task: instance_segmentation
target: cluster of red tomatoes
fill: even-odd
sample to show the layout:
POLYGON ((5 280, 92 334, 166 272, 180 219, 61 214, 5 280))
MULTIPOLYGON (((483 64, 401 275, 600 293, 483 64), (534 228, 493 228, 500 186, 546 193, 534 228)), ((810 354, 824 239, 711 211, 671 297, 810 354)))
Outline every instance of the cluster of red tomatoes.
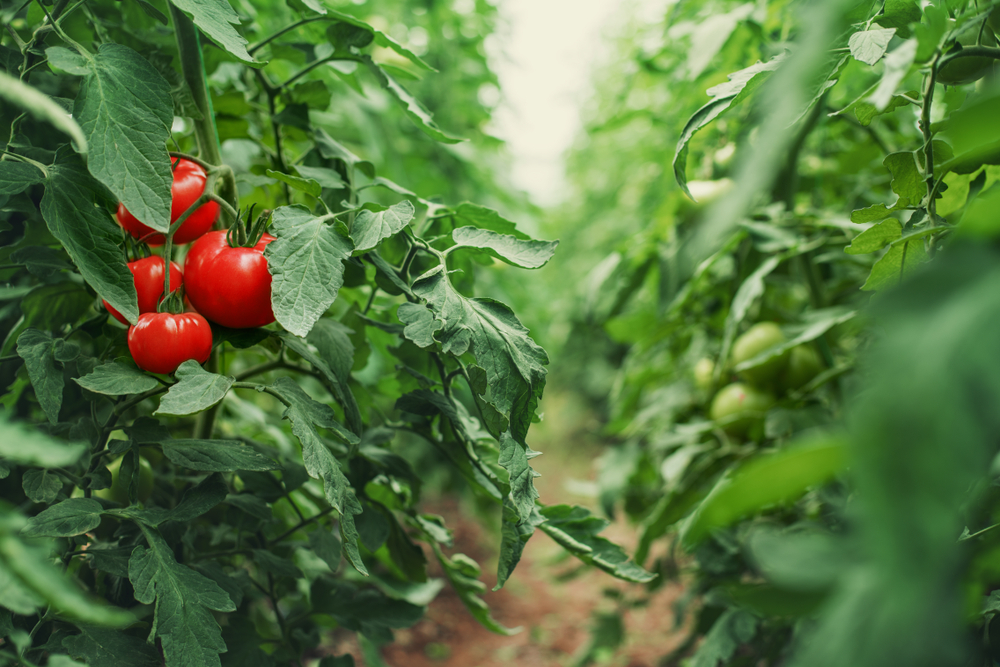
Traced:
MULTIPOLYGON (((265 246, 275 238, 265 233, 253 247, 231 247, 225 231, 209 231, 217 218, 219 205, 211 200, 192 213, 175 232, 172 243, 181 244, 194 241, 187 253, 183 268, 170 261, 170 292, 182 286, 191 311, 180 314, 157 311, 164 294, 164 258, 155 255, 129 263, 137 291, 140 316, 137 324, 129 327, 128 347, 137 365, 144 370, 157 373, 172 373, 184 361, 191 359, 204 363, 210 356, 213 339, 209 321, 229 328, 246 328, 263 326, 274 321, 270 298, 271 279, 263 253, 265 246)), ((175 223, 204 192, 207 176, 200 165, 180 158, 174 166, 172 190, 171 223, 175 223)), ((153 246, 163 245, 166 238, 138 220, 120 204, 116 217, 123 228, 133 236, 153 246)), ((129 323, 105 301, 104 305, 112 315, 124 324, 129 323)))

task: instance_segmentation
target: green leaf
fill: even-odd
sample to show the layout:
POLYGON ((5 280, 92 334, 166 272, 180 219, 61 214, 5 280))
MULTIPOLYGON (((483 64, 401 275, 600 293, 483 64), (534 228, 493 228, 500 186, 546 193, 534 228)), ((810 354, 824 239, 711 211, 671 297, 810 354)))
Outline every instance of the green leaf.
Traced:
POLYGON ((390 37, 384 33, 370 25, 354 17, 335 10, 329 10, 329 15, 349 24, 362 28, 372 33, 375 43, 380 46, 391 49, 422 69, 436 72, 437 70, 428 64, 411 51, 407 49, 390 37))
POLYGON ((379 206, 377 210, 371 205, 358 213, 351 228, 351 238, 355 246, 354 255, 360 255, 378 246, 381 241, 401 231, 413 219, 415 212, 412 202, 405 200, 385 209, 379 206))
POLYGON ((336 572, 338 568, 341 559, 342 547, 340 540, 332 533, 325 528, 321 526, 309 534, 309 541, 310 547, 317 556, 330 567, 331 571, 336 572))
POLYGON ((508 472, 511 498, 522 520, 527 519, 532 513, 539 494, 533 483, 534 478, 541 476, 530 467, 529 460, 540 454, 529 447, 522 445, 511 436, 509 432, 504 432, 500 438, 500 449, 499 464, 508 472))
POLYGON ((878 204, 867 208, 854 210, 851 214, 851 222, 858 224, 863 224, 873 222, 880 222, 891 216, 892 209, 887 208, 884 204, 878 204))
POLYGON ((500 215, 496 210, 468 202, 464 202, 453 210, 447 212, 453 217, 457 226, 465 225, 493 231, 499 234, 509 235, 521 240, 532 240, 528 235, 518 230, 516 224, 500 215))
POLYGON ((437 141, 450 144, 466 141, 459 137, 450 135, 441 130, 433 120, 432 114, 400 84, 367 55, 361 55, 361 59, 367 66, 383 89, 387 91, 404 111, 409 119, 426 134, 437 141))
POLYGON ((30 164, 13 160, 0 161, 0 195, 12 195, 21 193, 29 187, 36 184, 44 182, 45 176, 38 168, 30 164))
POLYGON ((79 585, 53 564, 48 549, 24 542, 16 535, 24 526, 23 517, 6 512, 0 523, 0 590, 4 590, 3 605, 13 609, 14 595, 22 604, 28 600, 24 595, 48 604, 65 618, 97 625, 121 627, 133 624, 136 619, 132 614, 122 609, 98 602, 83 593, 79 585))
POLYGON ((544 350, 529 337, 528 332, 506 305, 488 298, 468 299, 454 289, 442 267, 437 267, 415 280, 412 291, 428 304, 441 325, 436 337, 444 352, 458 357, 470 351, 486 372, 489 392, 485 398, 509 422, 511 434, 516 441, 523 444, 533 415, 544 388, 548 358, 544 350))
POLYGON ((363 512, 363 508, 337 460, 318 434, 316 427, 333 428, 337 424, 332 412, 328 407, 313 400, 290 378, 284 377, 279 379, 272 385, 288 402, 288 406, 282 416, 291 422, 293 432, 302 444, 303 462, 310 476, 323 482, 326 500, 340 513, 340 529, 348 559, 357 570, 367 576, 368 572, 362 560, 358 546, 359 537, 354 518, 363 512))
POLYGON ((441 322, 435 318, 433 311, 424 305, 407 302, 400 305, 397 311, 397 317, 405 326, 402 334, 421 348, 426 348, 435 344, 434 334, 442 327, 441 322))
POLYGON ((54 70, 77 76, 85 76, 91 72, 87 59, 83 56, 76 52, 63 47, 49 47, 45 52, 48 63, 54 70))
MULTIPOLYGON (((23 246, 11 254, 10 258, 12 262, 24 265, 34 275, 44 280, 51 277, 60 271, 72 268, 65 258, 64 253, 60 250, 46 246, 23 246)), ((9 163, 0 161, 0 165, 9 163)))
POLYGON ((880 250, 902 236, 902 226, 897 220, 890 218, 866 230, 853 239, 852 243, 845 249, 846 253, 854 255, 871 253, 880 250))
POLYGON ((751 95, 778 67, 784 59, 785 55, 779 55, 765 63, 759 62, 752 66, 728 75, 729 82, 715 86, 707 91, 708 95, 715 98, 697 110, 687 122, 678 140, 673 161, 674 176, 678 184, 688 197, 695 200, 687 186, 686 165, 688 153, 688 145, 695 134, 731 107, 736 106, 751 95))
POLYGON ((150 547, 136 546, 129 562, 129 579, 133 586, 136 600, 144 604, 155 604, 155 614, 151 634, 160 638, 167 665, 218 666, 219 662, 218 654, 227 650, 221 635, 221 629, 211 611, 230 612, 236 609, 228 594, 213 581, 190 568, 177 563, 170 546, 157 530, 143 526, 142 531, 150 547))
POLYGON ((268 551, 259 549, 252 550, 254 561, 261 570, 276 577, 284 577, 294 579, 303 578, 303 574, 299 568, 286 558, 280 557, 268 551))
POLYGON ((69 537, 82 534, 97 527, 100 523, 103 509, 100 503, 95 500, 87 498, 70 498, 48 508, 30 519, 27 527, 21 532, 24 536, 69 537))
POLYGON ((161 660, 155 646, 147 643, 141 639, 118 631, 108 630, 80 624, 81 633, 62 639, 62 646, 72 655, 86 660, 91 667, 160 667, 161 660))
POLYGON ((929 259, 923 241, 919 239, 892 245, 886 254, 881 257, 872 268, 871 274, 860 290, 867 291, 875 291, 883 289, 899 284, 905 276, 912 272, 929 259))
POLYGON ((22 487, 29 500, 38 503, 52 503, 62 489, 64 482, 58 474, 49 472, 45 470, 29 470, 22 476, 22 487))
MULTIPOLYGON (((349 336, 353 332, 341 323, 327 319, 321 319, 314 326, 306 339, 318 352, 323 364, 318 366, 312 357, 304 357, 327 377, 333 388, 333 394, 344 410, 347 427, 359 437, 364 431, 363 420, 356 400, 350 387, 351 371, 354 364, 354 346, 349 336)), ((295 351, 300 352, 298 348, 292 347, 295 351)))
POLYGON ((253 65, 260 65, 246 50, 247 40, 234 28, 242 22, 227 0, 171 0, 172 4, 190 17, 199 28, 219 46, 240 60, 253 65))
POLYGON ((284 183, 295 189, 306 193, 314 197, 319 197, 322 191, 321 185, 316 180, 286 174, 274 170, 268 169, 266 175, 284 183))
POLYGON ((376 174, 374 165, 370 162, 361 159, 342 144, 333 139, 325 130, 317 129, 312 132, 321 155, 328 159, 336 159, 342 161, 349 167, 358 169, 368 177, 374 179, 376 174))
POLYGON ((302 206, 284 206, 273 211, 270 232, 277 238, 265 247, 268 270, 273 276, 271 297, 273 310, 278 323, 297 336, 306 336, 316 322, 334 302, 343 283, 344 263, 350 256, 352 249, 349 241, 341 236, 333 226, 314 216, 302 206))
POLYGON ((298 165, 294 168, 302 178, 309 179, 318 183, 322 188, 333 189, 342 189, 348 187, 336 170, 322 167, 310 167, 298 165))
POLYGON ((452 237, 458 247, 468 247, 486 250, 490 255, 515 266, 531 269, 543 267, 553 255, 559 242, 553 241, 521 240, 511 235, 506 235, 474 227, 460 227, 452 231, 452 237))
POLYGON ((742 609, 732 607, 725 610, 715 622, 689 663, 689 667, 716 667, 720 664, 728 664, 739 647, 751 641, 757 633, 759 621, 754 615, 742 609))
POLYGON ((539 528, 575 556, 586 563, 594 565, 620 579, 637 583, 648 583, 657 577, 630 560, 621 547, 598 535, 611 523, 600 517, 594 516, 588 509, 578 506, 554 505, 542 508, 540 512, 546 520, 539 528))
POLYGON ((198 484, 185 492, 177 506, 168 512, 161 518, 160 522, 169 520, 183 523, 188 522, 202 515, 225 500, 228 492, 228 488, 224 479, 221 474, 216 473, 208 476, 198 484))
POLYGON ((680 534, 682 543, 687 549, 702 541, 713 529, 725 527, 742 518, 772 507, 783 505, 798 499, 810 488, 825 483, 841 472, 847 466, 845 442, 839 437, 826 436, 788 446, 777 451, 763 454, 751 459, 724 476, 684 524, 680 534))
POLYGON ((44 434, 36 428, 28 430, 0 416, 0 458, 19 464, 50 468, 70 466, 78 461, 87 450, 86 445, 59 441, 44 434))
POLYGON ((276 461, 259 453, 252 448, 237 441, 219 440, 172 439, 161 441, 163 453, 174 464, 195 470, 217 472, 232 472, 240 470, 255 471, 277 470, 281 467, 276 461))
POLYGON ((887 28, 896 28, 902 38, 908 38, 910 34, 909 25, 921 20, 921 11, 917 0, 886 0, 882 14, 878 19, 880 24, 887 28))
POLYGON ((882 29, 877 24, 873 24, 871 29, 852 34, 849 41, 850 50, 855 59, 871 66, 875 65, 885 55, 890 41, 896 33, 896 29, 882 29))
POLYGON ((92 392, 113 396, 143 393, 157 387, 159 383, 156 379, 123 360, 116 360, 94 368, 92 372, 81 378, 74 378, 74 381, 82 387, 92 392))
POLYGON ((122 237, 121 228, 112 222, 107 212, 93 205, 104 198, 103 189, 87 172, 78 157, 63 152, 57 153, 56 162, 51 166, 40 208, 49 230, 63 246, 87 283, 131 323, 136 323, 139 315, 134 279, 118 245, 122 237))
POLYGON ((234 378, 208 372, 195 360, 187 360, 180 365, 175 373, 178 380, 161 399, 159 407, 154 414, 177 415, 193 414, 208 409, 223 399, 234 382, 234 378))
POLYGON ((476 620, 484 627, 492 632, 505 636, 511 636, 520 632, 522 628, 507 628, 493 619, 488 606, 480 597, 487 592, 487 586, 478 580, 481 575, 481 569, 475 561, 464 554, 458 553, 448 558, 436 543, 432 545, 445 574, 456 593, 476 620))
POLYGON ((135 217, 157 231, 166 232, 170 224, 172 172, 166 146, 173 118, 173 107, 169 84, 157 70, 137 52, 119 44, 103 44, 96 55, 87 61, 89 72, 81 86, 73 112, 87 138, 90 148, 87 162, 90 172, 113 193, 135 217))
POLYGON ((900 84, 908 74, 917 54, 917 40, 909 39, 895 49, 885 57, 883 76, 878 86, 868 101, 879 111, 885 110, 891 102, 897 91, 900 84))
POLYGON ((916 152, 905 151, 890 154, 884 159, 883 164, 889 171, 892 176, 891 188, 900 198, 893 207, 895 209, 907 206, 917 206, 927 194, 927 186, 916 161, 916 152))
POLYGON ((17 353, 23 359, 38 401, 50 422, 54 424, 58 422, 61 407, 65 380, 62 369, 56 365, 54 354, 54 340, 49 334, 30 328, 22 332, 17 340, 17 353))
POLYGON ((494 587, 494 591, 501 589, 511 575, 518 564, 526 544, 538 526, 546 521, 538 511, 537 507, 533 507, 530 515, 525 519, 521 519, 510 498, 505 498, 503 502, 501 533, 501 545, 497 568, 497 583, 494 587))
POLYGON ((0 98, 13 105, 23 109, 39 120, 45 121, 71 138, 74 147, 80 154, 86 154, 89 148, 85 134, 74 119, 67 114, 65 109, 39 90, 4 72, 0 72, 0 98))

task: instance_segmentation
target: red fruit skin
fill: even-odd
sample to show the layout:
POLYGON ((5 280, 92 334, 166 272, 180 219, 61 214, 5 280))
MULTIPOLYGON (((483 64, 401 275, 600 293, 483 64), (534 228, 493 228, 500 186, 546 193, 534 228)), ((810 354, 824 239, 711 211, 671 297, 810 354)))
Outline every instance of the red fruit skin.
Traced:
MULTIPOLYGON (((171 214, 171 223, 175 222, 204 191, 207 176, 204 170, 196 163, 183 159, 179 159, 173 171, 171 214)), ((218 215, 219 206, 215 201, 211 201, 204 204, 191 214, 174 235, 173 244, 183 244, 198 238, 210 229, 218 215)), ((155 231, 138 220, 120 202, 117 213, 117 219, 124 229, 137 239, 141 239, 155 231)), ((144 240, 151 246, 158 246, 165 243, 165 235, 157 233, 144 240)))
POLYGON ((184 267, 186 295, 194 308, 212 322, 231 328, 248 328, 264 326, 275 320, 271 305, 271 277, 263 253, 266 245, 276 238, 266 233, 253 248, 233 248, 228 245, 225 231, 214 231, 203 235, 189 250, 184 267))
POLYGON ((137 324, 131 327, 128 332, 128 347, 138 367, 146 371, 164 374, 173 373, 182 362, 193 359, 201 364, 208 360, 212 350, 213 337, 210 325, 206 319, 197 313, 176 314, 151 312, 141 315, 137 324))
MULTIPOLYGON (((156 312, 160 300, 163 295, 164 271, 163 272, 164 261, 162 257, 151 256, 146 258, 127 263, 129 268, 133 275, 138 297, 139 315, 150 312, 156 312)), ((171 261, 170 283, 172 292, 183 284, 183 276, 180 266, 171 261)), ((104 306, 112 316, 126 326, 131 325, 123 316, 106 301, 102 300, 104 306)))

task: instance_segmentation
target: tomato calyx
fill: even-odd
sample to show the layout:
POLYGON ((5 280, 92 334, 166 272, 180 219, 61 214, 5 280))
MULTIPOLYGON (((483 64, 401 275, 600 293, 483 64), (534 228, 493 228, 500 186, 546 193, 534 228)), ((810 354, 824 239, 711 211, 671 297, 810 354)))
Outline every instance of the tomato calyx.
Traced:
MULTIPOLYGON (((228 229, 226 236, 226 241, 229 247, 234 248, 240 247, 252 248, 258 244, 269 227, 271 210, 265 210, 260 213, 254 221, 248 225, 244 220, 244 216, 242 212, 237 218, 236 222, 228 229)), ((246 219, 252 218, 256 204, 252 204, 246 211, 246 219)))

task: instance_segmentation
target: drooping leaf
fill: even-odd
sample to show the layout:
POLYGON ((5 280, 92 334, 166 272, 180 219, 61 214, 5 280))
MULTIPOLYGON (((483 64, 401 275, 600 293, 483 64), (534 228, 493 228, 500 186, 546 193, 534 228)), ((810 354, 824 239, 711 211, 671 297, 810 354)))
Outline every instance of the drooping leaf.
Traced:
POLYGON ((273 310, 278 323, 297 336, 306 336, 314 324, 334 301, 343 283, 344 263, 351 255, 352 248, 350 242, 339 234, 333 226, 314 216, 302 206, 286 206, 276 209, 272 214, 271 233, 277 238, 264 249, 269 271, 273 276, 271 297, 273 310))
POLYGON ((448 134, 440 129, 434 121, 431 113, 399 83, 368 56, 364 55, 360 57, 368 67, 381 87, 386 90, 404 111, 409 119, 426 134, 437 141, 450 144, 459 143, 465 139, 448 134))
POLYGON ((418 56, 381 31, 366 23, 354 17, 335 10, 329 10, 329 15, 337 18, 356 27, 360 27, 372 34, 377 45, 390 49, 394 51, 422 69, 429 71, 437 71, 418 56))
POLYGON ((351 237, 355 246, 354 254, 359 255, 376 247, 383 240, 401 231, 413 218, 415 210, 411 202, 405 200, 387 208, 376 207, 381 210, 364 209, 357 214, 351 229, 351 237))
POLYGON ((216 43, 236 58, 250 64, 258 64, 246 50, 247 40, 234 28, 241 23, 240 18, 227 0, 171 0, 172 4, 190 17, 198 27, 216 43))
POLYGON ((553 255, 559 241, 522 240, 510 235, 505 235, 474 227, 460 227, 452 231, 452 237, 458 247, 468 247, 486 250, 490 255, 515 266, 531 269, 543 267, 553 255))
POLYGON ((156 604, 152 634, 160 639, 167 664, 217 667, 220 663, 218 654, 227 650, 221 635, 221 629, 211 611, 228 612, 236 609, 228 594, 213 581, 176 561, 170 546, 155 528, 142 527, 149 547, 137 546, 129 561, 129 578, 134 588, 136 600, 144 604, 156 604))
POLYGON ((892 244, 887 252, 874 265, 868 279, 860 289, 867 291, 875 291, 899 284, 907 275, 919 267, 929 259, 922 238, 911 241, 899 238, 899 242, 892 244))
POLYGON ((487 586, 478 580, 481 575, 481 569, 475 561, 462 553, 454 554, 450 558, 444 554, 438 546, 434 544, 434 550, 446 576, 457 594, 471 614, 484 627, 494 633, 506 636, 511 636, 521 631, 521 627, 513 628, 507 628, 496 621, 492 616, 489 608, 480 596, 487 592, 487 586))
POLYGON ((501 589, 510 577, 519 562, 526 544, 537 528, 545 522, 545 518, 541 516, 537 507, 533 507, 531 513, 526 519, 522 519, 510 498, 503 499, 501 534, 501 545, 497 568, 497 583, 494 587, 494 591, 501 589))
MULTIPOLYGON (((354 363, 354 346, 349 336, 351 330, 335 320, 323 319, 316 323, 307 338, 308 342, 315 347, 329 371, 318 367, 330 379, 336 398, 344 410, 347 426, 354 433, 360 436, 364 429, 363 423, 359 407, 350 386, 351 373, 354 363)), ((313 363, 312 359, 306 359, 313 363)))
POLYGON ((174 464, 195 470, 215 472, 232 472, 240 470, 255 471, 275 470, 281 468, 277 462, 238 441, 223 440, 171 439, 160 441, 164 455, 174 464))
POLYGON ((97 367, 84 377, 73 379, 78 385, 92 392, 114 396, 143 393, 159 386, 159 382, 154 378, 122 360, 116 360, 97 367))
POLYGON ((177 415, 193 414, 208 409, 223 399, 235 380, 230 377, 208 372, 195 360, 189 360, 182 363, 175 373, 178 380, 161 399, 159 407, 154 414, 177 415))
POLYGON ((173 118, 173 108, 169 84, 157 70, 138 53, 121 44, 102 44, 95 56, 87 61, 88 73, 81 86, 73 113, 87 137, 90 148, 87 164, 91 173, 113 193, 135 217, 157 231, 166 232, 170 224, 172 172, 166 146, 173 118))
POLYGON ((87 283, 104 299, 130 322, 136 323, 139 315, 134 279, 118 245, 122 236, 120 228, 112 222, 107 212, 94 205, 105 196, 101 187, 86 170, 79 158, 68 152, 60 152, 51 166, 40 208, 49 230, 63 246, 87 283))
POLYGON ((284 183, 295 189, 306 193, 314 197, 319 197, 322 191, 322 186, 316 181, 310 178, 295 176, 268 169, 266 175, 284 183))
POLYGON ((50 422, 54 424, 59 421, 59 414, 62 404, 64 385, 63 370, 57 364, 54 354, 54 340, 49 334, 30 328, 22 332, 17 341, 17 353, 23 359, 38 401, 50 422))

